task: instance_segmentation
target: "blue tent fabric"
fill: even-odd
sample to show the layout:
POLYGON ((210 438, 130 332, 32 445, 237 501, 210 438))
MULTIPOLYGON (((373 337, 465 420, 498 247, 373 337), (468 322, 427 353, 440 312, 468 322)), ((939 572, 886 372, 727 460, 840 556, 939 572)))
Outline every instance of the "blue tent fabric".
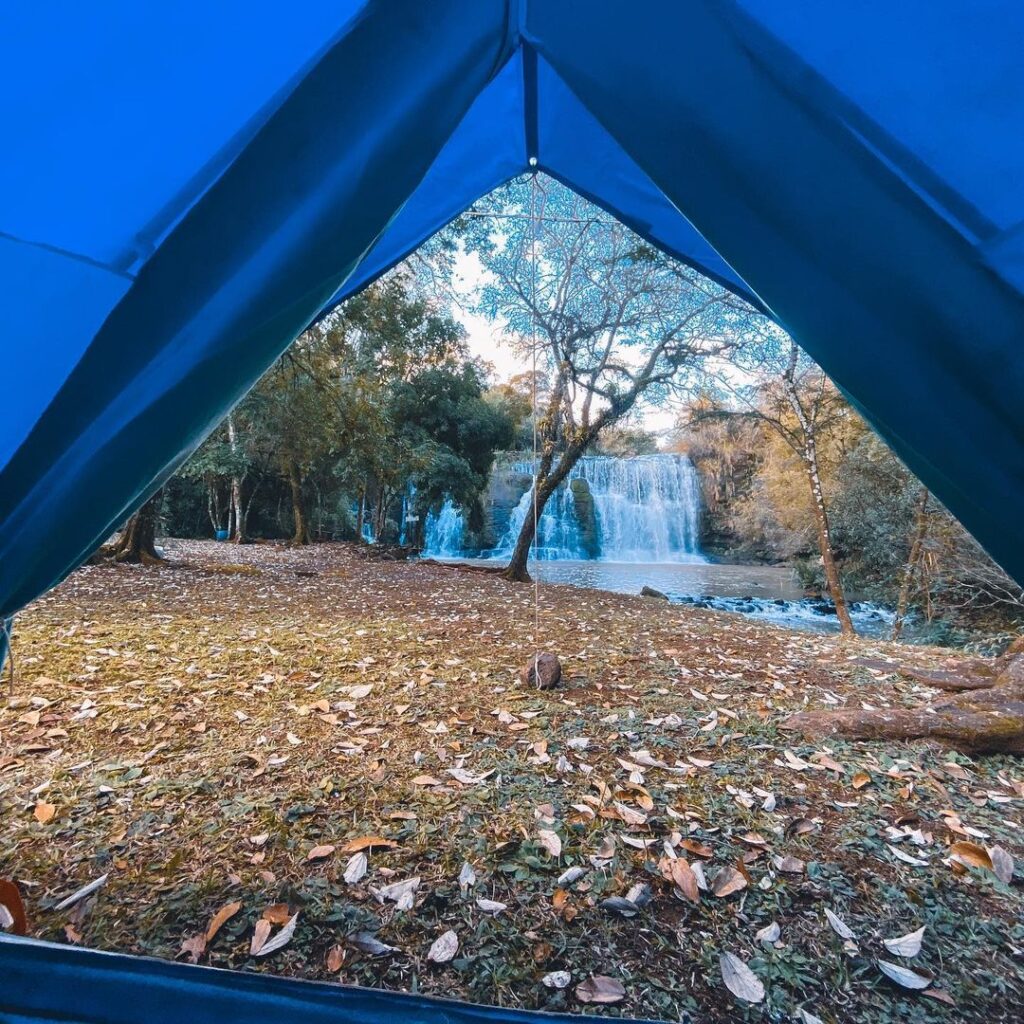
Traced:
POLYGON ((299 1022, 306 1024, 389 1024, 393 1021, 417 1024, 578 1024, 579 1017, 487 1007, 447 1000, 333 984, 284 979, 265 974, 236 972, 121 955, 0 936, 0 964, 4 973, 0 993, 0 1019, 7 1024, 28 1024, 40 1021, 60 1021, 68 1024, 161 1024, 239 1024, 256 1021, 299 1022))
POLYGON ((0 616, 10 616, 69 572, 166 478, 304 326, 389 267, 492 187, 535 166, 617 215, 649 240, 772 313, 829 372, 873 425, 1013 576, 1024 579, 1016 526, 1024 485, 1023 363, 1018 354, 1024 314, 1024 199, 1017 183, 1024 168, 1023 7, 1001 0, 964 7, 955 3, 816 5, 774 0, 663 0, 632 10, 613 0, 357 0, 261 6, 184 2, 159 11, 121 0, 92 16, 68 2, 60 14, 22 4, 4 12, 0 43, 5 159, 0 162, 0 274, 8 287, 0 312, 6 399, 0 406, 0 616))
POLYGON ((58 2, 8 5, 0 13, 0 282, 0 359, 5 387, 0 409, 0 620, 6 620, 69 573, 165 480, 305 326, 386 270, 488 190, 520 173, 541 169, 586 195, 650 241, 768 311, 812 354, 897 452, 1015 579, 1024 582, 1024 547, 1019 542, 1024 470, 1024 6, 1011 0, 861 0, 853 5, 798 0, 649 0, 294 0, 289 4, 182 1, 161 5, 114 0, 95 6, 58 2))

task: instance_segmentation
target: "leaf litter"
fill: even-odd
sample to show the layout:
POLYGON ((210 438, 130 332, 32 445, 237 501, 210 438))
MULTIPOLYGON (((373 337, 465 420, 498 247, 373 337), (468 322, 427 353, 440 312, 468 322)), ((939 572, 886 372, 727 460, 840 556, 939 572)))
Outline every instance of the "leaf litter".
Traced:
POLYGON ((238 968, 404 989, 415 971, 422 991, 543 1010, 576 1006, 675 1020, 699 1006, 702 1020, 731 1021, 736 1005, 720 1000, 723 984, 762 998, 798 1020, 827 1005, 837 1022, 888 1020, 877 1007, 884 990, 896 1015, 900 999, 952 1000, 968 1022, 1014 1014, 1021 999, 1013 929, 1023 910, 1015 863, 1023 853, 1021 766, 1011 758, 968 760, 931 746, 830 741, 795 746, 776 724, 794 710, 915 702, 913 684, 890 679, 883 686, 850 661, 852 649, 898 657, 899 647, 794 633, 736 618, 586 590, 542 586, 540 621, 566 668, 566 685, 552 692, 522 691, 515 668, 531 653, 532 592, 483 575, 427 566, 365 562, 343 544, 297 549, 169 541, 169 552, 189 568, 85 567, 19 617, 14 631, 21 676, 13 700, 0 710, 0 870, 21 883, 34 936, 238 968), (835 916, 864 950, 840 948, 821 917, 835 916), (250 575, 218 572, 219 560, 251 564, 250 575), (971 943, 956 939, 962 920, 976 927, 971 943), (846 992, 842 1009, 831 998, 832 985, 846 992))

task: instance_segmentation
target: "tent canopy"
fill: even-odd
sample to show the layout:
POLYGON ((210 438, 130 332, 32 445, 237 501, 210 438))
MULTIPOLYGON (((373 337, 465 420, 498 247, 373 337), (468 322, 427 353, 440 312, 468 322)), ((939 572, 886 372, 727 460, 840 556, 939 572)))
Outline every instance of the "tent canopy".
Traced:
POLYGON ((578 190, 658 246, 769 311, 833 377, 888 442, 1012 574, 1024 581, 1018 523, 1024 488, 1024 362, 1018 354, 1024 321, 1024 6, 1007 1, 810 4, 797 0, 467 0, 299 0, 283 5, 185 0, 167 6, 112 0, 98 10, 77 4, 9 5, 0 17, 0 94, 5 132, 0 174, 0 313, 6 399, 0 405, 0 617, 7 617, 64 577, 171 473, 310 320, 397 262, 481 195, 534 166, 578 190))

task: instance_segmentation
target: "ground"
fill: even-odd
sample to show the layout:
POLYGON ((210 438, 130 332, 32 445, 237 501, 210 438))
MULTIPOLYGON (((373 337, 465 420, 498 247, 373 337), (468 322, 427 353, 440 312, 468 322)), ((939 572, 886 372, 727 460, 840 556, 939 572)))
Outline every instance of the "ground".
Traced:
POLYGON ((498 1005, 706 1022, 745 1020, 850 1022, 1017 1021, 1022 998, 1024 772, 1018 759, 972 759, 934 746, 836 742, 812 747, 778 730, 785 715, 801 708, 918 704, 930 691, 856 665, 856 657, 914 653, 917 664, 939 659, 940 652, 798 633, 653 600, 555 586, 540 588, 539 646, 563 659, 563 686, 547 693, 525 690, 516 671, 534 649, 533 587, 435 566, 364 561, 342 544, 303 549, 168 542, 172 567, 86 566, 17 618, 14 635, 17 680, 0 717, 0 877, 16 879, 26 897, 31 933, 45 939, 236 968, 447 995, 498 1005), (722 955, 743 960, 766 990, 763 1002, 744 980, 723 984, 722 955), (878 962, 895 963, 933 981, 920 992, 885 978, 878 962), (920 954, 904 959, 882 943, 925 926, 920 954), (292 920, 292 938, 268 956, 250 955, 255 942, 292 920), (60 912, 57 902, 103 874, 108 880, 95 894, 60 912), (382 887, 418 877, 404 910, 382 887), (584 1002, 593 974, 615 979, 595 986, 617 1002, 584 1002), (206 943, 206 927, 225 906, 234 912, 206 943), (572 976, 566 988, 548 987, 541 979, 562 970, 572 976), (558 881, 574 865, 586 869, 579 879, 558 881), (1006 854, 1019 864, 1007 885, 1006 854), (778 939, 757 939, 774 921, 778 939), (371 939, 394 948, 374 956, 371 939))

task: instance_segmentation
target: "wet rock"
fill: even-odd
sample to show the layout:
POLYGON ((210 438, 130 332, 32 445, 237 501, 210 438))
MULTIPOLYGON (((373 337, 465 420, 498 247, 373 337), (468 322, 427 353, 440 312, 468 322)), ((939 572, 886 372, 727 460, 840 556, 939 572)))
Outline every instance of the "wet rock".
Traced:
POLYGON ((641 590, 640 595, 646 597, 654 598, 667 601, 669 600, 668 595, 651 587, 645 585, 641 590))
POLYGON ((561 679, 562 670, 559 659, 552 653, 544 652, 530 659, 520 670, 520 680, 526 685, 543 690, 552 689, 558 686, 561 679))

